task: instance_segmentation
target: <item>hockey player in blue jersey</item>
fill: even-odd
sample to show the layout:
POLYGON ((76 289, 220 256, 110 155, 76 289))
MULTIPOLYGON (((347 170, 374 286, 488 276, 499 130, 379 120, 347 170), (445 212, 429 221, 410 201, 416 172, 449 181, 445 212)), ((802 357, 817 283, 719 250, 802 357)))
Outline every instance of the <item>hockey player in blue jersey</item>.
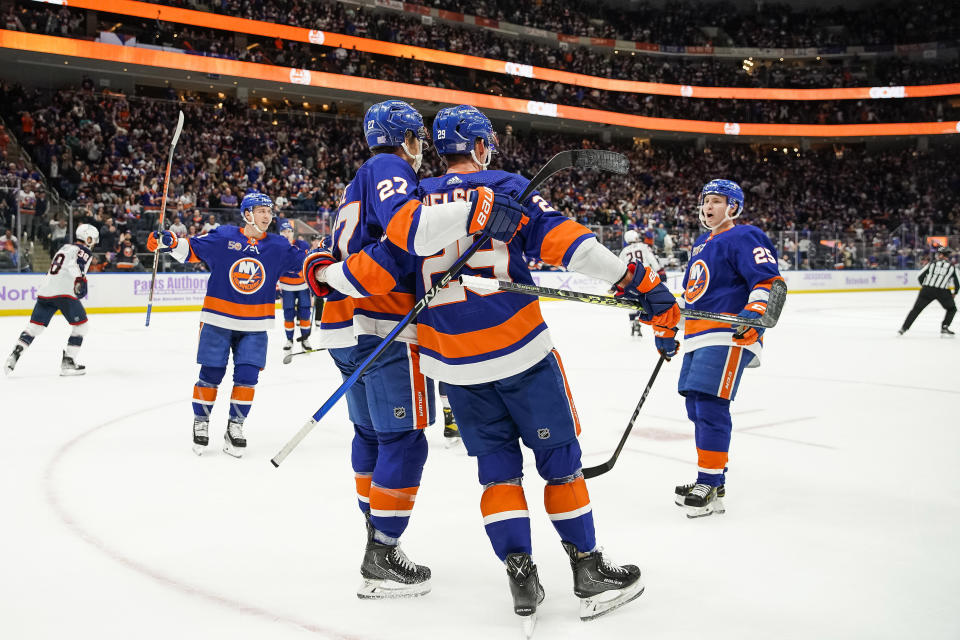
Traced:
POLYGON ((242 227, 223 225, 206 234, 187 239, 178 238, 168 231, 153 232, 148 240, 148 249, 168 253, 180 262, 205 262, 211 272, 201 313, 197 360, 201 367, 193 395, 193 432, 194 452, 201 455, 208 443, 209 416, 217 396, 218 387, 226 372, 229 356, 233 354, 233 381, 224 451, 235 457, 241 457, 247 444, 242 427, 251 407, 260 371, 265 367, 268 339, 267 332, 274 324, 276 283, 283 273, 300 268, 303 263, 303 251, 285 239, 266 232, 273 219, 273 202, 267 195, 251 191, 241 201, 242 227))
MULTIPOLYGON (((292 352, 295 325, 299 323, 300 335, 298 339, 304 351, 313 350, 309 340, 311 332, 311 292, 303 277, 302 262, 297 268, 281 275, 278 284, 280 290, 284 320, 285 342, 282 348, 285 355, 292 352)), ((277 219, 277 227, 279 234, 288 240, 294 246, 300 249, 304 258, 310 248, 307 242, 296 239, 294 229, 291 221, 285 218, 277 219)))
MULTIPOLYGON (((419 316, 417 334, 421 367, 429 375, 444 382, 468 454, 477 457, 483 493, 480 504, 487 534, 499 559, 505 563, 516 613, 530 619, 544 595, 531 556, 530 524, 522 485, 522 443, 534 451, 538 471, 545 480, 544 502, 573 568, 575 592, 581 599, 581 617, 588 620, 638 597, 643 588, 638 567, 614 565, 597 547, 589 497, 581 470, 578 419, 563 368, 540 312, 538 300, 517 293, 476 291, 451 282, 419 316)), ((635 263, 629 266, 601 245, 589 230, 557 212, 536 192, 524 209, 530 222, 513 237, 492 237, 467 263, 464 273, 532 283, 525 255, 621 285, 620 292, 639 299, 657 315, 646 320, 670 328, 680 320, 676 302, 654 273, 635 263)), ((447 174, 420 182, 423 204, 440 207, 471 200, 476 192, 488 189, 512 198, 522 193, 528 181, 516 174, 486 169, 497 146, 491 122, 473 106, 442 108, 434 122, 434 139, 439 154, 449 162, 447 174)), ((441 250, 419 258, 416 267, 417 294, 421 297, 473 242, 474 237, 448 238, 441 250)), ((403 234, 387 234, 388 243, 412 247, 403 234)), ((365 290, 376 288, 374 280, 363 281, 365 290)))
MULTIPOLYGON (((685 398, 688 417, 694 423, 699 473, 695 483, 675 487, 675 503, 686 508, 688 517, 700 517, 724 512, 725 478, 732 427, 730 404, 736 395, 743 369, 760 365, 764 329, 742 327, 706 320, 686 319, 684 327, 685 351, 679 379, 679 391, 685 398)), ((760 317, 765 313, 772 282, 782 279, 779 273, 776 252, 768 237, 758 227, 734 222, 744 211, 744 194, 739 185, 729 180, 718 179, 708 182, 702 189, 699 201, 699 219, 708 230, 695 241, 684 279, 685 289, 682 297, 686 308, 734 314, 752 318, 760 317)))
MULTIPOLYGON (((412 106, 397 99, 374 104, 365 114, 363 132, 373 155, 363 164, 345 190, 337 213, 331 250, 308 254, 303 274, 316 295, 326 297, 317 346, 326 347, 346 380, 415 304, 415 254, 430 255, 462 237, 480 230, 508 241, 525 221, 519 204, 487 189, 476 193, 471 199, 432 207, 415 199, 417 175, 428 140, 422 117, 412 106), (391 242, 379 242, 385 235, 391 242)), ((427 454, 427 445, 423 430, 434 418, 433 382, 422 373, 415 325, 408 326, 347 392, 348 413, 355 429, 351 457, 360 509, 367 517, 367 544, 361 566, 362 583, 357 593, 360 598, 417 597, 430 591, 430 568, 410 562, 398 545, 411 516, 427 454)))

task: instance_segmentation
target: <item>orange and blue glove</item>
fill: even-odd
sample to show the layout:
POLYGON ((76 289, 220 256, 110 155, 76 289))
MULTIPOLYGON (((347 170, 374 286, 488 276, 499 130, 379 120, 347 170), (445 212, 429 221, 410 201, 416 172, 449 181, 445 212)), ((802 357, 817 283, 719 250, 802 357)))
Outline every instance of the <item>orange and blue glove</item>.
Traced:
MULTIPOLYGON (((764 328, 750 327, 741 324, 737 329, 733 336, 733 342, 739 346, 748 346, 757 342, 763 334, 765 330, 764 328)), ((759 318, 763 316, 766 310, 766 302, 761 301, 757 301, 748 304, 739 315, 740 317, 751 318, 759 318)))
POLYGON ((161 232, 153 231, 147 239, 147 250, 154 253, 158 248, 161 253, 167 253, 177 246, 178 242, 177 237, 171 232, 166 230, 161 232))
POLYGON ((668 361, 676 355, 681 344, 675 339, 677 327, 668 328, 654 325, 654 336, 655 346, 658 352, 668 361))
POLYGON ((316 297, 324 298, 330 295, 332 289, 323 278, 323 270, 337 262, 333 254, 328 250, 321 248, 316 248, 308 253, 305 259, 303 269, 304 278, 316 297))
POLYGON ((640 320, 647 324, 668 328, 675 328, 680 322, 680 310, 674 296, 662 283, 656 272, 638 261, 628 264, 627 270, 620 282, 615 285, 615 296, 640 302, 645 311, 639 315, 640 320))
POLYGON ((645 312, 638 314, 641 321, 654 327, 655 345, 658 351, 668 360, 677 354, 680 344, 675 338, 681 315, 675 297, 662 283, 657 273, 639 262, 633 262, 628 265, 626 274, 615 287, 615 296, 640 302, 645 312))
POLYGON ((522 227, 529 222, 529 217, 525 215, 523 208, 520 203, 507 196, 495 193, 487 187, 479 187, 474 191, 470 191, 468 196, 470 207, 467 226, 467 233, 471 235, 481 231, 491 238, 508 244, 522 227))

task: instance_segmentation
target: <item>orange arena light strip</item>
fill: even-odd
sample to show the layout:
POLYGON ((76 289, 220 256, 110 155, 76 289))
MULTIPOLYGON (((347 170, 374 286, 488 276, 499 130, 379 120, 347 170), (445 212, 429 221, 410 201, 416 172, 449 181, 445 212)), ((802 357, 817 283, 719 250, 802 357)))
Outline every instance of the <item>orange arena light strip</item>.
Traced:
POLYGON ((520 62, 510 62, 309 29, 129 0, 36 0, 43 2, 162 21, 336 47, 401 58, 413 58, 420 61, 447 65, 610 91, 709 99, 826 100, 937 97, 960 94, 960 83, 896 87, 868 87, 813 89, 791 89, 706 87, 611 79, 527 65, 520 62))
POLYGON ((338 90, 450 104, 469 104, 484 109, 612 125, 637 129, 728 135, 819 137, 940 135, 960 133, 960 122, 940 122, 840 125, 797 125, 734 123, 645 117, 623 113, 538 102, 453 90, 285 67, 117 45, 5 30, 0 30, 0 47, 56 55, 277 82, 283 84, 306 85, 338 90))

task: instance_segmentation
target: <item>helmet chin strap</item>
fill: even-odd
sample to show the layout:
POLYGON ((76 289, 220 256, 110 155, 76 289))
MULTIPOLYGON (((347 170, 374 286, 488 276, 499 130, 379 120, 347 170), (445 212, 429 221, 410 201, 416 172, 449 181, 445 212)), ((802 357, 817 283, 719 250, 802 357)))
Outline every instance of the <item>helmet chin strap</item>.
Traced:
POLYGON ((415 154, 411 153, 407 145, 406 141, 401 143, 401 147, 406 154, 413 160, 413 168, 415 172, 418 172, 422 164, 423 152, 423 146, 421 142, 421 148, 419 154, 415 154))
POLYGON ((475 148, 471 150, 470 155, 473 161, 484 170, 486 170, 492 159, 492 150, 486 146, 485 161, 482 161, 477 157, 475 148))
POLYGON ((740 212, 739 208, 735 203, 727 207, 725 211, 724 216, 716 225, 710 226, 707 222, 706 216, 704 213, 701 205, 699 216, 700 221, 703 227, 711 231, 713 231, 727 223, 730 220, 731 222, 740 216, 740 212), (735 215, 731 215, 731 209, 737 209, 737 213, 735 215))

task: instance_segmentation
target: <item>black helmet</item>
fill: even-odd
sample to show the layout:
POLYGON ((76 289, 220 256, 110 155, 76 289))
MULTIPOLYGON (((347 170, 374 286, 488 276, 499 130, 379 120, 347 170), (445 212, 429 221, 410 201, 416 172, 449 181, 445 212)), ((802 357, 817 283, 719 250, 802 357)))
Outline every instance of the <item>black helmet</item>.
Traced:
POLYGON ((950 257, 951 253, 952 253, 950 249, 947 247, 941 247, 937 249, 937 254, 942 255, 946 257, 950 257))

